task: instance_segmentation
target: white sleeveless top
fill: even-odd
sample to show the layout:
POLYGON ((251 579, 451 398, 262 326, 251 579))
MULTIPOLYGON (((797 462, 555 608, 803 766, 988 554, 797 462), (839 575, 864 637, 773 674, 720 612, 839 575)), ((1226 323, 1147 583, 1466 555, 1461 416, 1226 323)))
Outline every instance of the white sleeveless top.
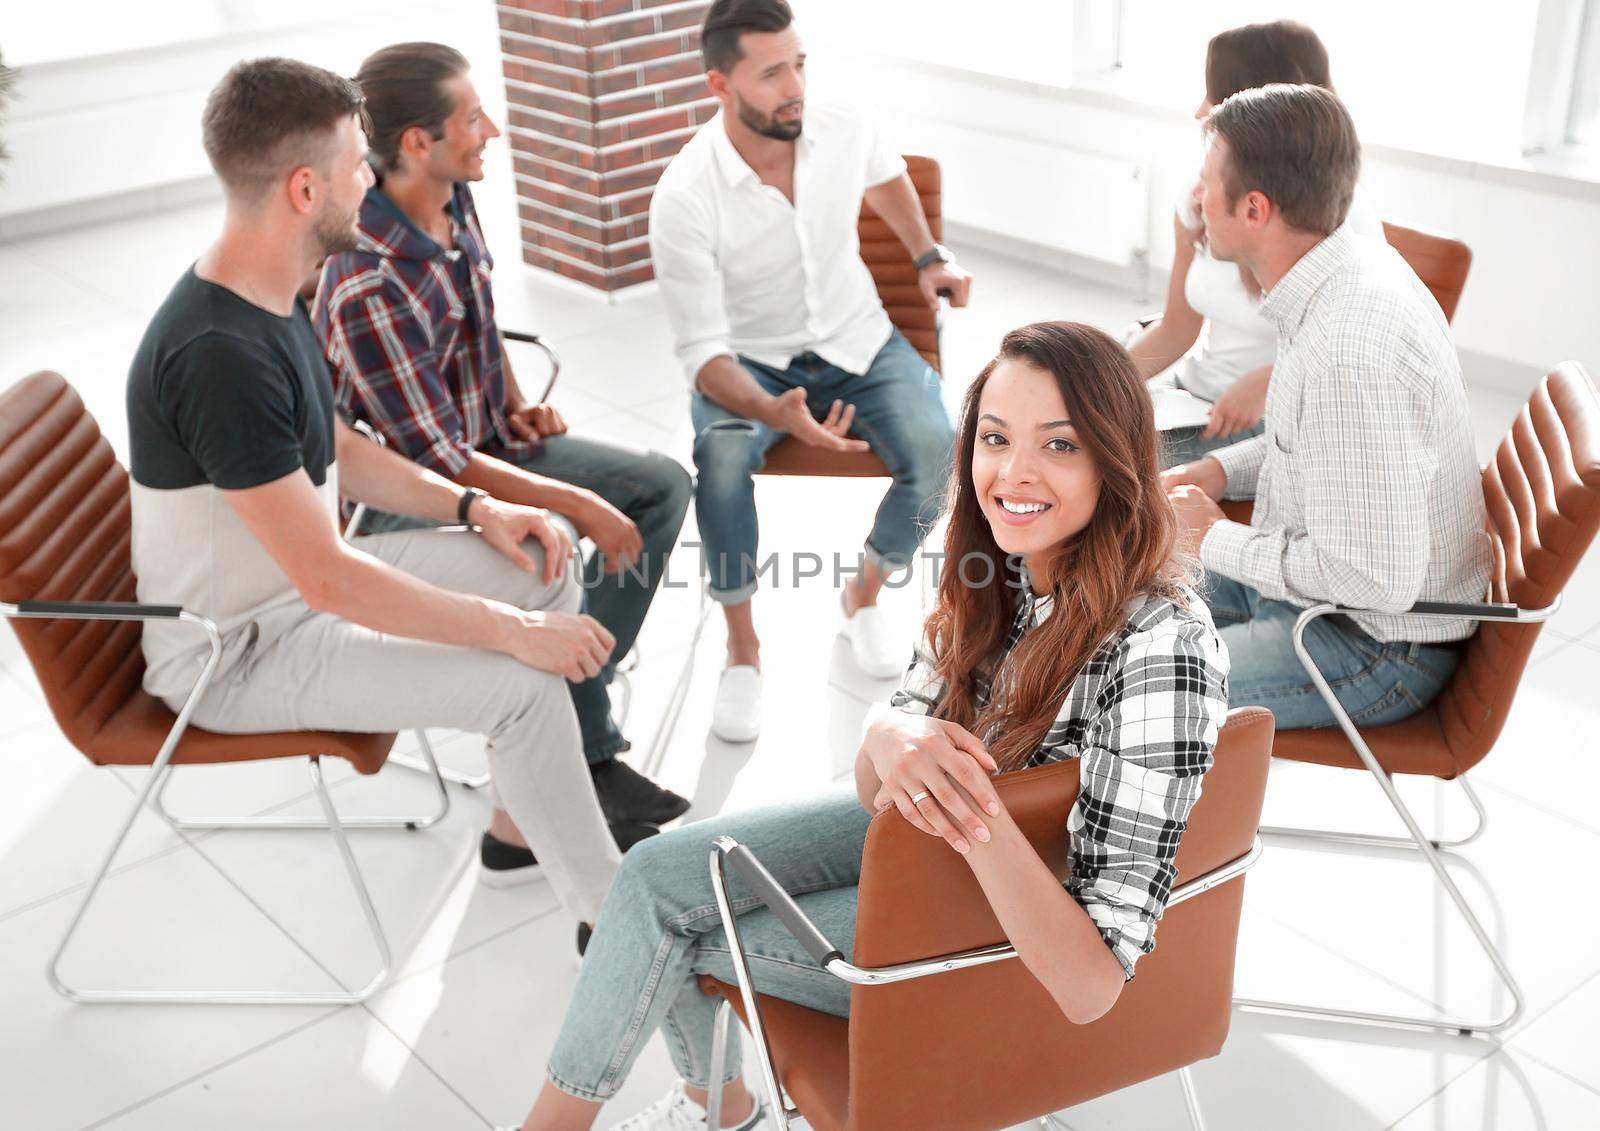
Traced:
MULTIPOLYGON (((1185 279, 1184 292, 1190 307, 1206 319, 1196 344, 1172 369, 1180 388, 1208 402, 1215 402, 1241 375, 1274 362, 1276 351, 1276 327, 1259 315, 1260 297, 1249 295, 1237 264, 1216 260, 1204 244, 1197 247, 1185 279)), ((1356 235, 1383 241, 1382 223, 1358 184, 1347 219, 1356 235)), ((1177 203, 1177 217, 1186 229, 1195 230, 1202 224, 1191 190, 1185 188, 1177 203)))

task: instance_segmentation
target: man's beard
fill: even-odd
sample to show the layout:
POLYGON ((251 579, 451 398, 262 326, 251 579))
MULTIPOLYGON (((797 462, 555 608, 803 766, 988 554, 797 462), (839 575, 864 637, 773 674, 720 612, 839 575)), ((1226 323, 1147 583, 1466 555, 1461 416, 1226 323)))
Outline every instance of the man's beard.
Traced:
POLYGON ((327 256, 356 249, 358 241, 358 233, 356 225, 359 213, 355 212, 344 215, 333 213, 331 209, 318 217, 312 228, 312 234, 323 256, 327 256))
POLYGON ((777 119, 777 112, 799 104, 794 102, 782 104, 772 115, 761 116, 740 98, 736 106, 739 119, 746 127, 763 136, 782 141, 793 141, 802 134, 803 119, 797 120, 792 124, 785 124, 777 119))

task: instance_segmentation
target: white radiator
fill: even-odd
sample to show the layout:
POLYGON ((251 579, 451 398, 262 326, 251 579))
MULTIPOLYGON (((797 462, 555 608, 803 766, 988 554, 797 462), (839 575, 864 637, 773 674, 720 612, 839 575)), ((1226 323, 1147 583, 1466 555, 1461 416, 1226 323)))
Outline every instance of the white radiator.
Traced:
POLYGON ((1147 164, 942 123, 938 130, 936 155, 943 169, 943 209, 946 219, 1032 243, 1121 266, 1144 266, 1150 247, 1150 172, 1147 164))

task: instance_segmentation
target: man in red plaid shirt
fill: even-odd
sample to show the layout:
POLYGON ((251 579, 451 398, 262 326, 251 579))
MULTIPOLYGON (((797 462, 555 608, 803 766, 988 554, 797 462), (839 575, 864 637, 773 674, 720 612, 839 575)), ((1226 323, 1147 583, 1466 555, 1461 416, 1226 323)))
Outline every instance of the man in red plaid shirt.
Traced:
MULTIPOLYGON (((615 759, 627 746, 611 716, 607 683, 636 638, 682 524, 692 486, 687 472, 667 457, 573 436, 553 405, 527 403, 512 373, 495 320, 490 278, 493 266, 466 182, 484 178, 483 149, 500 132, 484 113, 461 54, 441 44, 409 43, 386 48, 366 59, 357 77, 372 120, 369 154, 377 179, 360 209, 358 249, 332 256, 325 262, 314 305, 316 325, 324 340, 340 410, 376 429, 392 448, 439 474, 502 499, 559 512, 598 548, 583 567, 589 612, 617 638, 609 664, 597 678, 571 686, 585 748, 603 811, 623 849, 685 811, 690 803, 615 759)), ((536 875, 535 861, 509 817, 497 810, 481 851, 484 881, 503 885, 536 875)), ((401 516, 373 514, 363 532, 372 533, 420 524, 401 516)))

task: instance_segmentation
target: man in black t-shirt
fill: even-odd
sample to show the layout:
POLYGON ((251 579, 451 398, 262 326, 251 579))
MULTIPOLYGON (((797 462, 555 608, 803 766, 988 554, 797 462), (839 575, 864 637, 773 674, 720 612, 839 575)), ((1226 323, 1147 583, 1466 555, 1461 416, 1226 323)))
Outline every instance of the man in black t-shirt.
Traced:
MULTIPOLYGON (((261 59, 237 65, 210 95, 204 117, 205 146, 227 195, 223 232, 175 286, 146 331, 128 377, 134 557, 140 601, 181 605, 216 621, 224 638, 222 662, 192 719, 219 733, 317 729, 376 732, 447 726, 486 735, 490 770, 506 809, 490 829, 501 842, 529 842, 560 900, 584 922, 592 924, 620 857, 587 773, 566 679, 591 679, 605 663, 614 641, 596 621, 579 613, 581 587, 568 565, 572 535, 548 513, 466 490, 368 441, 335 417, 328 371, 296 287, 323 256, 353 246, 356 213, 369 184, 360 90, 330 72, 285 59, 261 59), (342 541, 339 530, 340 496, 391 511, 476 525, 477 533, 424 530, 342 541)), ((192 688, 210 648, 173 622, 146 622, 147 690, 176 708, 192 688)))

